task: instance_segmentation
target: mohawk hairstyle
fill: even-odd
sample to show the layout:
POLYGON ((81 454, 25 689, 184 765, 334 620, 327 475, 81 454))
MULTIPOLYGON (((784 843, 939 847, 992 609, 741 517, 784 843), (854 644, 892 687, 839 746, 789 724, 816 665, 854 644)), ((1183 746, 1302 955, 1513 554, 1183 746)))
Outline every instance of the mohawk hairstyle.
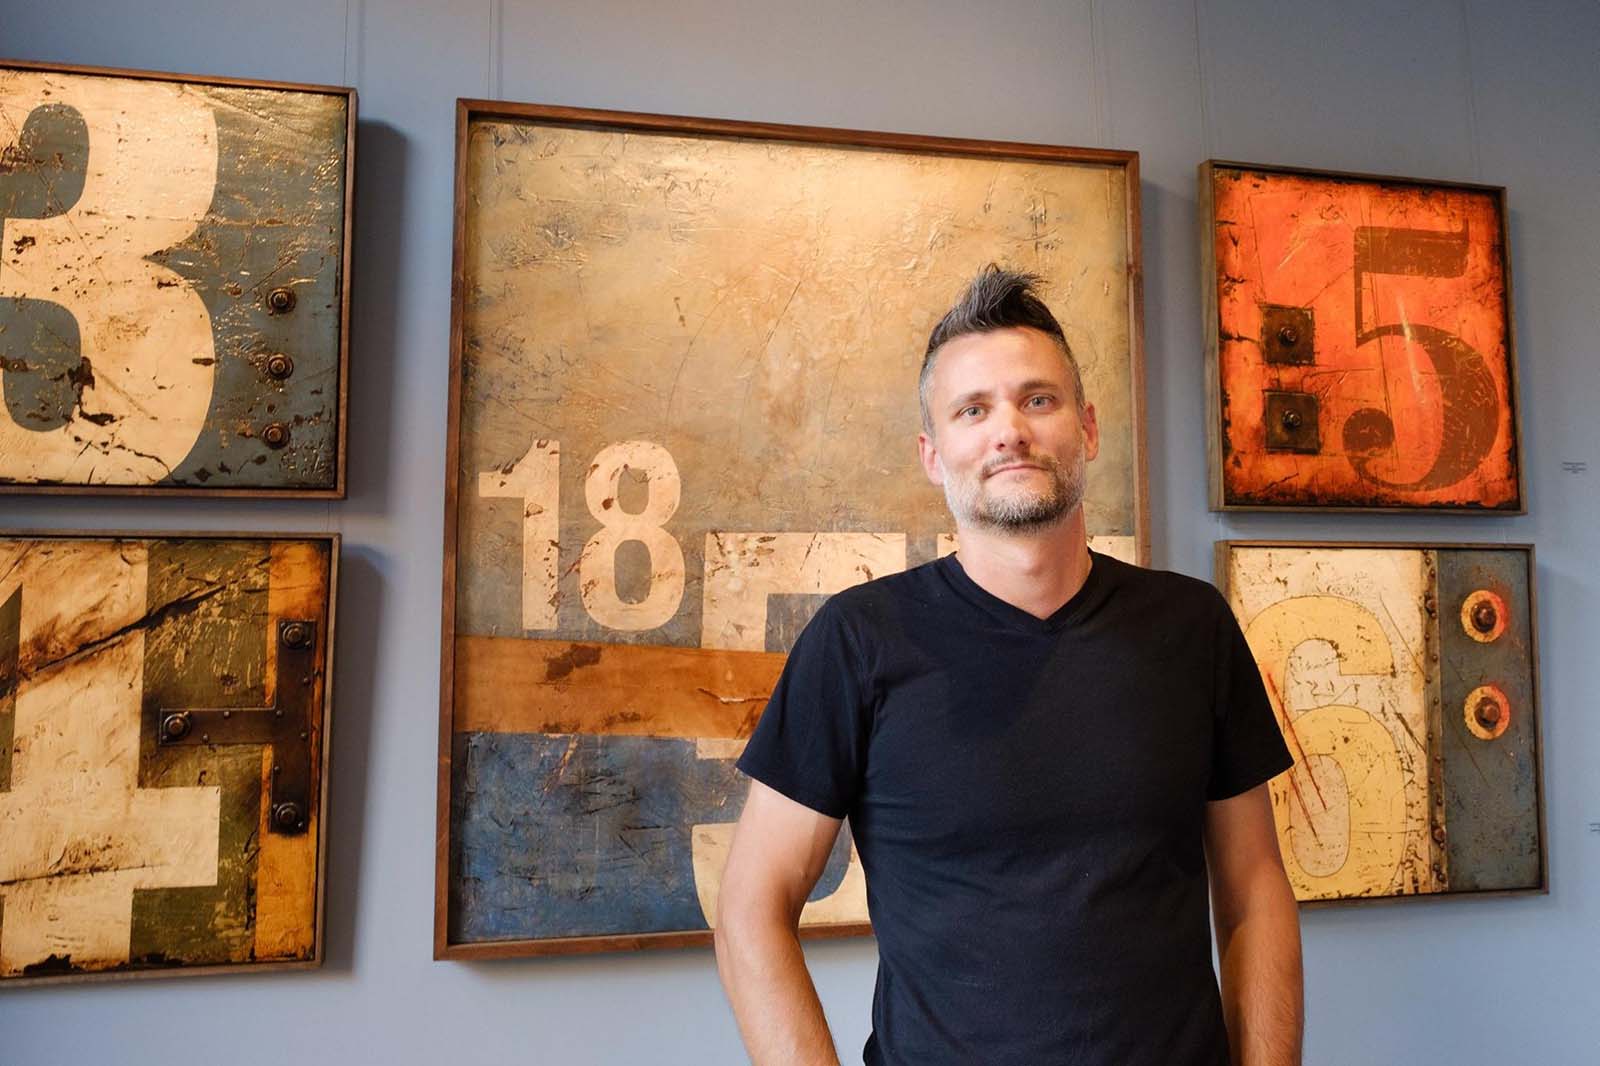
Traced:
POLYGON ((924 431, 932 433, 932 423, 929 401, 932 374, 941 348, 950 341, 962 336, 1011 328, 1031 328, 1049 336, 1059 348, 1069 371, 1080 413, 1086 402, 1080 371, 1060 324, 1037 294, 1036 288, 1043 283, 1039 275, 1007 269, 991 263, 974 277, 955 304, 943 316, 930 335, 919 375, 919 398, 924 431))

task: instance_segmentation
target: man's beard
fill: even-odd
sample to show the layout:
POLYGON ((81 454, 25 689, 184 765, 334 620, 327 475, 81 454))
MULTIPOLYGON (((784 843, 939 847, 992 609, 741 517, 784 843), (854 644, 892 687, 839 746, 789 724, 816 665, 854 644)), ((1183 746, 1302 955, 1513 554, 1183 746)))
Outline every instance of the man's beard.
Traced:
POLYGON ((1084 491, 1086 460, 1081 445, 1066 468, 1052 456, 1036 453, 997 457, 984 464, 975 478, 954 478, 946 469, 943 484, 947 505, 958 522, 1005 533, 1025 533, 1040 530, 1056 524, 1081 504, 1084 491), (991 495, 986 487, 989 472, 1019 462, 1032 464, 1042 469, 1050 483, 1042 490, 1018 488, 1004 495, 991 495))

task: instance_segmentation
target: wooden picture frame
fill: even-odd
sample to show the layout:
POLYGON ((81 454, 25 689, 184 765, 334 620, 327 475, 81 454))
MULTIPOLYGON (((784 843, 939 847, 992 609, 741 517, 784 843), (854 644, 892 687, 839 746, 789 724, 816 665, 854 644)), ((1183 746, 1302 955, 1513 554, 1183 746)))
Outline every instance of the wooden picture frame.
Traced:
POLYGON ((0 536, 0 973, 0 989, 23 985, 314 968, 322 962, 327 844, 328 768, 340 537, 333 533, 7 532, 0 536))
POLYGON ((0 176, 0 493, 335 499, 345 497, 350 285, 355 169, 356 93, 349 88, 0 59, 0 147, 10 163, 0 176))
POLYGON ((1534 548, 1531 544, 1234 540, 1215 544, 1216 581, 1243 627, 1296 765, 1271 783, 1285 867, 1304 906, 1456 896, 1539 894, 1548 891, 1538 671, 1534 548))
POLYGON ((1209 160, 1198 167, 1211 503, 1212 510, 1360 511, 1516 514, 1526 513, 1505 188, 1494 186, 1209 160))
MULTIPOLYGON (((446 491, 434 955, 454 959, 707 944, 718 873, 745 786, 732 769, 797 633, 827 593, 952 550, 943 503, 915 465, 916 374, 929 331, 969 278, 991 260, 1041 272, 1100 413, 1102 458, 1089 469, 1088 519, 1099 549, 1148 562, 1138 164, 1136 153, 466 100, 458 101, 449 434, 446 491), (598 814, 584 789, 616 789, 617 803, 598 814)), ((867 933, 863 881, 844 833, 801 924, 807 937, 867 933)))

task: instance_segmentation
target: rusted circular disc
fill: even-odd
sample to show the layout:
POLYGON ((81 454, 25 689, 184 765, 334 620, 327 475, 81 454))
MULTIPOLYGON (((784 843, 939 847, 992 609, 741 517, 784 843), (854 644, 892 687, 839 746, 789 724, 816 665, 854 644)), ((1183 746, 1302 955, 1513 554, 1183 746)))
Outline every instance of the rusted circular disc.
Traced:
POLYGON ((1495 685, 1482 685, 1469 692, 1463 704, 1463 716, 1465 723, 1474 736, 1486 741, 1496 739, 1504 733, 1510 724, 1511 710, 1508 697, 1495 685))
POLYGON ((1481 643, 1491 643, 1504 633, 1509 619, 1509 611, 1502 597, 1488 589, 1479 589, 1468 595, 1463 601, 1460 613, 1460 623, 1465 633, 1472 639, 1481 643))

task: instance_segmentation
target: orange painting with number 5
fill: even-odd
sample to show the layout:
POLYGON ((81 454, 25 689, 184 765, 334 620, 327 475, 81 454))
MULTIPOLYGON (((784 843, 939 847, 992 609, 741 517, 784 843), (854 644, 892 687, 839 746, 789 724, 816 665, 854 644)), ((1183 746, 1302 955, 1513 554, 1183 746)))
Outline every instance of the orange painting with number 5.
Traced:
POLYGON ((1213 506, 1225 508, 1289 507, 1522 511, 1503 189, 1208 163, 1201 168, 1201 195, 1210 202, 1208 273, 1212 386, 1213 506))

